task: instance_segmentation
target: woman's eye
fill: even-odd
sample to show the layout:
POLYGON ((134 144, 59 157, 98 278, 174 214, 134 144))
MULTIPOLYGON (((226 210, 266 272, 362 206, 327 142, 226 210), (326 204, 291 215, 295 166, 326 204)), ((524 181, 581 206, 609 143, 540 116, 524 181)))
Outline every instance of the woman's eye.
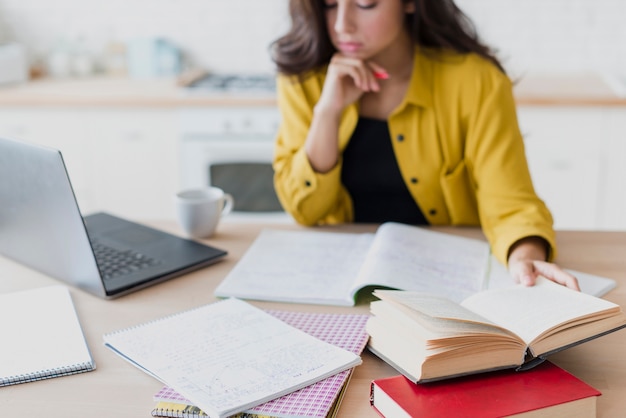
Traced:
MULTIPOLYGON (((373 2, 369 3, 358 3, 356 4, 358 8, 366 10, 375 8, 378 4, 376 2, 373 2)), ((324 8, 327 9, 333 9, 337 7, 337 3, 335 2, 336 3, 325 2, 324 4, 324 8)))
POLYGON ((362 9, 372 9, 376 7, 377 3, 373 2, 371 3, 357 4, 358 7, 362 9))

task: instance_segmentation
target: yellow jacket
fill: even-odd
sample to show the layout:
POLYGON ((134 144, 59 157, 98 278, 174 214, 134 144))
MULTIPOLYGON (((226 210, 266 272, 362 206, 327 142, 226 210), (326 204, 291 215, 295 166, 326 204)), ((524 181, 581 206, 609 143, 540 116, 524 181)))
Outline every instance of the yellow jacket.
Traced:
MULTIPOLYGON (((497 258, 505 264, 511 244, 522 238, 535 235, 543 238, 551 245, 550 258, 555 257, 555 239, 550 212, 534 191, 526 160, 523 140, 519 130, 510 79, 492 64, 474 54, 427 55, 416 50, 412 77, 404 101, 389 115, 388 124, 395 154, 405 183, 431 225, 480 225, 497 258)), ((300 224, 309 225, 350 222, 354 219, 351 198, 341 183, 341 159, 331 171, 324 173, 314 172, 308 160, 304 147, 315 104, 320 98, 326 71, 319 71, 302 82, 287 76, 278 76, 278 98, 282 121, 277 137, 274 156, 275 186, 281 204, 300 224)), ((339 133, 340 151, 345 149, 358 120, 358 103, 347 107, 342 117, 339 133)))

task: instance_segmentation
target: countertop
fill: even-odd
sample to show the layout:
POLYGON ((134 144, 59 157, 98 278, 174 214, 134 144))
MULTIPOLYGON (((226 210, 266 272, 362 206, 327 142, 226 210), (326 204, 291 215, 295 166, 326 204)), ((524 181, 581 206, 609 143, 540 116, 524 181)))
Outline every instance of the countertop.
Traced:
POLYGON ((190 92, 178 85, 177 80, 172 78, 139 80, 122 77, 109 77, 101 76, 97 77, 66 79, 41 79, 18 85, 0 86, 0 106, 101 106, 160 107, 231 106, 273 106, 276 102, 274 95, 268 94, 252 94, 248 95, 234 94, 206 94, 198 92, 190 92))
MULTIPOLYGON (((22 84, 0 86, 0 106, 79 106, 180 107, 225 106, 272 106, 276 104, 275 96, 271 94, 212 94, 200 92, 190 92, 180 87, 174 79, 133 80, 129 78, 101 76, 97 77, 70 79, 42 79, 22 84)), ((626 106, 626 96, 619 94, 604 77, 598 74, 528 74, 515 80, 515 94, 518 105, 529 106, 626 106)))

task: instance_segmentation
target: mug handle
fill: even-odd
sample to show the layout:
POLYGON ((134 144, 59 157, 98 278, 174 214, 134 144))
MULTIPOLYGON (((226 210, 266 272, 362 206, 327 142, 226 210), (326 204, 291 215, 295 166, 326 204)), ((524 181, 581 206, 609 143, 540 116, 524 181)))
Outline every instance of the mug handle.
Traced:
POLYGON ((224 205, 221 214, 221 216, 225 216, 231 212, 234 206, 234 199, 232 195, 225 192, 224 197, 224 205))

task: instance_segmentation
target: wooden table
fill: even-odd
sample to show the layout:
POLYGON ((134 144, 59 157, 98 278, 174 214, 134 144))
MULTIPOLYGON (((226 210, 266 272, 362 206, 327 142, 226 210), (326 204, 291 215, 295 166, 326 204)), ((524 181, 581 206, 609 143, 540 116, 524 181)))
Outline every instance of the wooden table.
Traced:
MULTIPOLYGON (((206 243, 228 250, 230 254, 226 260, 201 270, 111 301, 102 300, 76 289, 70 289, 88 343, 98 368, 88 373, 0 388, 0 416, 41 417, 148 417, 155 404, 151 397, 161 388, 162 384, 127 363, 103 346, 102 334, 151 320, 214 301, 213 290, 238 260, 263 226, 290 230, 298 226, 286 224, 276 225, 224 222, 218 227, 218 233, 206 243)), ((601 391, 603 395, 598 400, 598 417, 623 417, 626 413, 626 358, 623 353, 626 346, 626 332, 621 331, 570 349, 553 356, 551 360, 601 391)), ((572 269, 615 278, 618 282, 618 287, 604 297, 626 307, 626 232, 588 232, 560 231, 557 235, 560 252, 558 263, 572 269)), ((397 374, 395 370, 366 350, 363 354, 363 364, 356 368, 339 412, 339 417, 378 417, 368 402, 370 380, 397 374)), ((55 280, 11 261, 0 257, 0 293, 57 284, 55 280)), ((342 313, 367 313, 369 308, 365 301, 353 307, 340 307, 252 302, 261 308, 342 313)), ((483 237, 478 229, 436 228, 440 230, 472 237, 483 237)), ((335 228, 345 231, 362 232, 375 230, 371 225, 347 225, 335 228)), ((174 223, 162 222, 154 225, 171 232, 181 233, 174 223)), ((43 340, 41 344, 55 344, 43 340)), ((0 321, 11 321, 3 317, 0 321)), ((2 340, 3 345, 11 342, 2 340)))

